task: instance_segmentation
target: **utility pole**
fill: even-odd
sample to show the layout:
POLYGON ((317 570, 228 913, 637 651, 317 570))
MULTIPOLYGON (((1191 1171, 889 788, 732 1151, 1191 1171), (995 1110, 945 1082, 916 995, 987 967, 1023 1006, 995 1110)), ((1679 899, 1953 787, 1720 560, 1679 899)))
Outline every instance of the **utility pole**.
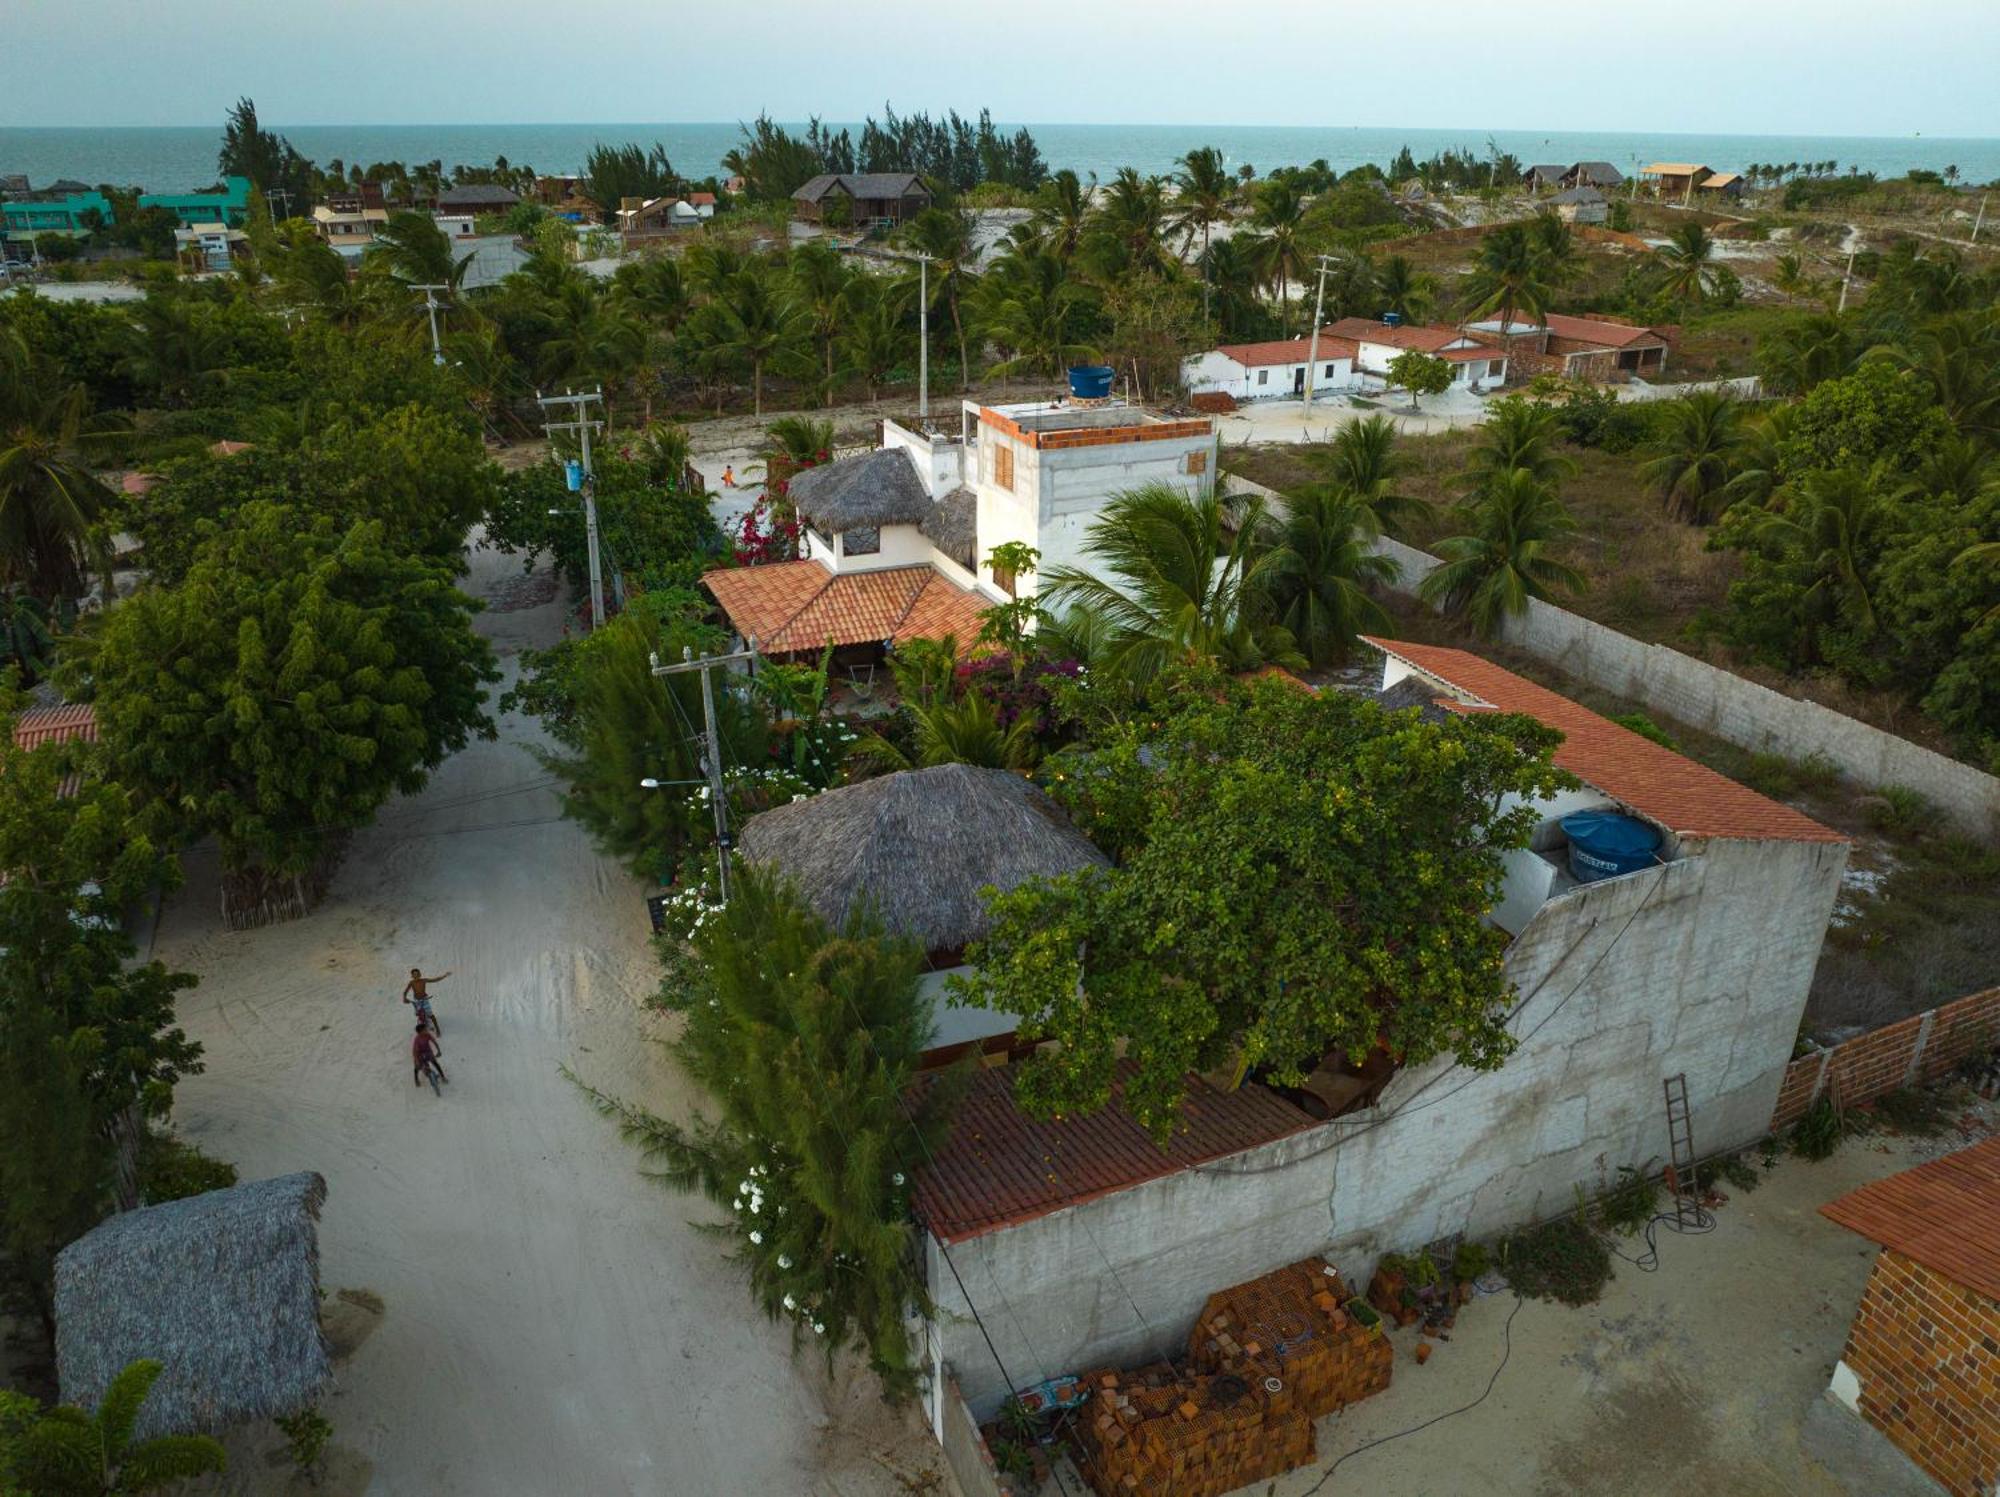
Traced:
POLYGON ((1837 312, 1844 312, 1846 308, 1856 255, 1856 249, 1850 249, 1845 269, 1843 274, 1837 312))
POLYGON ((286 216, 289 217, 289 204, 293 195, 288 189, 274 188, 266 194, 267 202, 267 212, 274 227, 279 221, 274 204, 276 199, 283 198, 287 204, 286 216))
POLYGON ((410 290, 423 292, 429 320, 430 335, 433 348, 433 363, 441 367, 446 361, 442 353, 437 316, 439 308, 436 292, 450 292, 450 286, 441 284, 419 284, 411 286, 410 290))
POLYGON ((752 638, 747 649, 714 656, 695 657, 691 647, 684 647, 682 662, 662 665, 655 654, 652 658, 651 675, 661 677, 692 671, 699 671, 703 705, 705 746, 702 769, 709 786, 718 850, 719 891, 722 902, 726 905, 730 892, 730 854, 732 842, 728 824, 726 789, 722 773, 719 732, 710 670, 740 662, 754 663, 759 657, 752 638))
POLYGON ((581 446, 581 492, 583 496, 587 538, 591 627, 593 634, 601 624, 602 590, 597 513, 594 500, 594 471, 591 464, 591 433, 602 426, 603 422, 586 419, 585 413, 591 402, 602 403, 601 390, 544 397, 537 393, 538 404, 546 411, 554 407, 569 406, 572 419, 558 422, 544 421, 545 434, 571 430, 579 434, 581 446))
POLYGON ((1970 242, 1976 245, 1982 227, 1987 205, 1988 198, 1983 193, 1979 208, 1971 234, 1970 242))
POLYGON ((1333 257, 1327 254, 1317 256, 1319 266, 1318 281, 1313 322, 1309 343, 1309 356, 1305 373, 1302 421, 1309 419, 1314 396, 1319 344, 1319 335, 1322 321, 1326 279, 1333 257))
POLYGON ((920 267, 920 371, 919 418, 927 418, 929 414, 928 395, 928 308, 927 273, 931 255, 920 251, 917 256, 920 267))

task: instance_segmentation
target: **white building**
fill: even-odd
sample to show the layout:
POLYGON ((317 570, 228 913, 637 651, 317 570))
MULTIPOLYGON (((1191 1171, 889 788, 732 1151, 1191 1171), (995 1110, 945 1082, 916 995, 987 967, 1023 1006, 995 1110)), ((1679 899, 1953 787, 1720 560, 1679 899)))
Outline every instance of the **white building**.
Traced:
POLYGON ((1321 1252, 1352 1282, 1364 1282, 1378 1257, 1461 1235, 1480 1240, 1559 1212, 1616 1182, 1620 1165, 1658 1171, 1668 1151, 1663 1080, 1684 1074, 1698 1153, 1738 1148, 1767 1134, 1848 853, 1846 838, 1550 691, 1461 650, 1382 640, 1386 705, 1460 714, 1523 712, 1564 733, 1554 759, 1582 785, 1547 804, 1534 847, 1513 856, 1498 923, 1511 934, 1502 959, 1513 988, 1515 1050, 1495 1072, 1464 1071, 1448 1056, 1400 1070, 1321 1111, 1253 1081, 1228 1092, 1198 1083, 1187 1107, 1188 1128, 1163 1151, 1117 1105, 1053 1122, 1030 1121, 1015 1108, 1005 1071, 986 1071, 916 1195, 936 1316, 929 1330, 933 1390, 957 1386, 978 1416, 989 1417, 1008 1391, 994 1357, 1021 1376, 1141 1363, 1185 1344, 1189 1323, 1211 1291, 1321 1252), (1637 871, 1581 884, 1559 875, 1560 817, 1584 806, 1613 806, 1663 834, 1656 862, 1637 871), (1529 878, 1531 860, 1551 870, 1546 881, 1529 878))
POLYGON ((1354 341, 1323 333, 1315 349, 1310 338, 1223 345, 1183 362, 1181 380, 1191 395, 1222 393, 1240 402, 1266 398, 1294 398, 1303 396, 1313 359, 1318 362, 1312 381, 1315 392, 1345 390, 1353 383, 1357 348, 1354 341))
POLYGON ((231 266, 237 246, 247 243, 248 237, 244 231, 221 222, 187 224, 174 231, 177 255, 183 262, 194 261, 204 271, 227 271, 231 266))
POLYGON ((1334 334, 1356 343, 1356 375, 1382 382, 1395 358, 1412 349, 1439 357, 1454 366, 1453 385, 1476 390, 1505 383, 1507 360, 1504 353, 1479 342, 1460 329, 1348 317, 1332 325, 1334 334))
POLYGON ((470 211, 441 209, 433 214, 434 222, 441 231, 453 239, 465 239, 475 236, 475 214, 470 211))

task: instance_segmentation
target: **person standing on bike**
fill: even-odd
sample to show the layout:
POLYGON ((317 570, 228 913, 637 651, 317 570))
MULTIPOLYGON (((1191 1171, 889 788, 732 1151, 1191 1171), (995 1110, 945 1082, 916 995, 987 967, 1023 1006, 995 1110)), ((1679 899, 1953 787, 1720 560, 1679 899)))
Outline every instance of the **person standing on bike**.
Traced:
POLYGON ((415 1027, 412 1043, 413 1069, 413 1085, 422 1086, 426 1068, 435 1070, 439 1079, 449 1082, 439 1063, 440 1052, 437 1043, 423 1022, 419 1021, 415 1027))
POLYGON ((433 1033, 441 1037, 441 1030, 435 1017, 427 989, 428 984, 445 980, 452 975, 450 971, 433 977, 425 977, 417 967, 410 968, 410 979, 403 991, 403 1001, 412 1004, 420 1021, 429 1025, 433 1033))

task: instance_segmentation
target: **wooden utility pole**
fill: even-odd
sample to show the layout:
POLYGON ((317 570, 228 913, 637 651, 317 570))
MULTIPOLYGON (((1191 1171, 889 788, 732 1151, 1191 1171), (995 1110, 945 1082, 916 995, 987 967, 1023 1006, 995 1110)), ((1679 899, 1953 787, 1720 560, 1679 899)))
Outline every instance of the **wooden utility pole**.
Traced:
POLYGON ((726 788, 722 772, 719 730, 710 670, 740 662, 753 663, 759 658, 754 638, 746 649, 713 656, 695 657, 691 647, 684 647, 682 662, 661 665, 656 655, 652 657, 651 674, 657 678, 692 671, 699 671, 704 715, 704 748, 702 768, 708 784, 717 840, 719 895, 725 905, 730 895, 730 867, 731 835, 729 831, 726 788))

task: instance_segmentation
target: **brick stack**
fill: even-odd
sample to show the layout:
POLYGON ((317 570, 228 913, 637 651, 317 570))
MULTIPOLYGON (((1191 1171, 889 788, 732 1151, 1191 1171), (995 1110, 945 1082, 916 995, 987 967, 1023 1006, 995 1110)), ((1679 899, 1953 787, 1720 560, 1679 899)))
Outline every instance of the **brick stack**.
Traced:
POLYGON ((1091 1391, 1078 1419, 1080 1469, 1100 1497, 1172 1492, 1177 1497, 1214 1497, 1312 1462, 1317 1455, 1313 1420, 1389 1385, 1392 1348, 1381 1338, 1344 1314, 1345 1287, 1324 1260, 1315 1257, 1211 1297, 1191 1333, 1186 1371, 1154 1365, 1132 1376, 1101 1369, 1083 1379, 1091 1391))

